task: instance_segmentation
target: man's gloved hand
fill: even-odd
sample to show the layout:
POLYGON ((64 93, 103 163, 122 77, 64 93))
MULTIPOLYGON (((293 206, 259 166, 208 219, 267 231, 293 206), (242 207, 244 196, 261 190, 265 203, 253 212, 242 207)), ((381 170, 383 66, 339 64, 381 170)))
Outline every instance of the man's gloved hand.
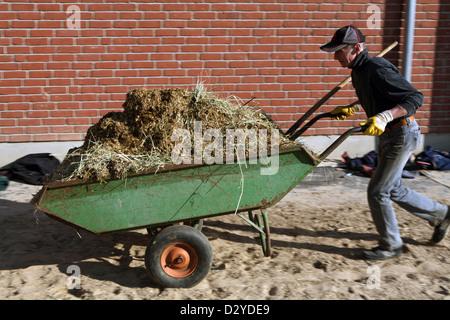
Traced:
POLYGON ((358 106, 351 107, 347 106, 337 106, 331 113, 331 114, 335 115, 331 117, 331 119, 338 120, 345 120, 346 118, 347 117, 353 115, 357 110, 358 112, 359 108, 358 106))
POLYGON ((368 127, 363 133, 363 135, 381 135, 385 130, 386 126, 389 122, 393 120, 393 116, 389 110, 380 113, 368 119, 364 122, 360 123, 360 126, 368 126, 368 127))

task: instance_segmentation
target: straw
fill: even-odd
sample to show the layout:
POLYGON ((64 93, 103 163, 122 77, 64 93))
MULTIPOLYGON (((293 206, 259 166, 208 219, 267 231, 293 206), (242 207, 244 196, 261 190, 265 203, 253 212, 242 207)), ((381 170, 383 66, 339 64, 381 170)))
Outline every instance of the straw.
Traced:
MULTIPOLYGON (((171 139, 173 132, 178 129, 188 130, 193 147, 195 122, 201 121, 203 134, 207 129, 219 129, 224 139, 225 146, 226 129, 242 129, 244 133, 250 130, 267 129, 267 148, 270 148, 271 136, 271 129, 278 130, 276 124, 265 115, 261 110, 244 104, 242 100, 234 96, 223 98, 214 95, 207 90, 203 82, 198 82, 193 91, 189 92, 183 88, 153 89, 142 88, 134 89, 127 93, 122 112, 109 112, 94 125, 88 129, 82 146, 70 150, 59 167, 47 177, 47 181, 94 180, 105 181, 112 178, 124 179, 130 174, 136 174, 153 168, 157 169, 172 164, 171 153, 178 142, 171 139)), ((292 141, 280 135, 280 147, 294 145, 292 141)), ((247 140, 244 147, 247 153, 252 142, 247 140)), ((203 141, 202 150, 211 142, 203 141)))

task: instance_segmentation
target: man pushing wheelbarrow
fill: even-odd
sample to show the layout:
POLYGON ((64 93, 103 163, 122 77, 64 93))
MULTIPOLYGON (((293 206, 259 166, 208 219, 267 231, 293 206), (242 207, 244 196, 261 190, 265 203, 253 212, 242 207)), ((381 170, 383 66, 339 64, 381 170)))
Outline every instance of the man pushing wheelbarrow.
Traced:
MULTIPOLYGON (((429 222, 434 228, 434 232, 431 238, 431 243, 437 243, 443 240, 450 225, 450 211, 448 206, 436 202, 402 185, 402 171, 412 152, 418 147, 420 140, 420 129, 414 117, 415 112, 424 102, 423 94, 416 89, 402 76, 397 68, 385 59, 381 57, 370 57, 365 47, 365 36, 354 25, 348 25, 337 30, 330 42, 320 47, 321 50, 334 53, 334 59, 339 61, 342 67, 351 69, 351 79, 360 103, 366 113, 368 119, 359 125, 366 127, 363 134, 378 136, 378 165, 370 180, 367 193, 369 206, 375 226, 380 236, 379 245, 369 251, 364 251, 365 258, 373 260, 382 260, 400 256, 402 252, 402 243, 392 201, 413 214, 429 222)), ((334 109, 331 113, 336 114, 335 119, 342 120, 356 112, 353 106, 341 106, 334 109)))

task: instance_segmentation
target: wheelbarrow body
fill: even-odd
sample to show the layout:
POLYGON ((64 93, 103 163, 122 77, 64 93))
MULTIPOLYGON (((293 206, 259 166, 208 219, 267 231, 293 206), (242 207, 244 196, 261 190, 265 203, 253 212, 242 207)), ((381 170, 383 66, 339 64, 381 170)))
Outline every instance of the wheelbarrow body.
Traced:
POLYGON ((106 182, 56 182, 45 185, 36 198, 34 205, 51 217, 79 228, 98 234, 169 225, 180 222, 196 220, 221 215, 267 208, 277 203, 306 176, 315 168, 319 161, 300 145, 280 150, 278 157, 278 164, 274 174, 262 174, 272 164, 265 164, 257 159, 247 159, 244 163, 188 165, 171 166, 158 171, 151 171, 141 174, 129 176, 125 179, 113 179, 106 182))

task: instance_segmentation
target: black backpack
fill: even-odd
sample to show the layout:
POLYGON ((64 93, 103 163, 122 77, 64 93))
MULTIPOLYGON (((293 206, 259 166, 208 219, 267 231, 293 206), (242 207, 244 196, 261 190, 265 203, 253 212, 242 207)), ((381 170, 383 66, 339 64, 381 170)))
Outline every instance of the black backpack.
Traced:
POLYGON ((58 167, 60 163, 60 161, 49 153, 38 153, 36 154, 30 154, 20 158, 13 162, 1 168, 0 169, 0 174, 7 176, 9 180, 34 185, 43 185, 43 179, 47 173, 49 173, 58 167))

